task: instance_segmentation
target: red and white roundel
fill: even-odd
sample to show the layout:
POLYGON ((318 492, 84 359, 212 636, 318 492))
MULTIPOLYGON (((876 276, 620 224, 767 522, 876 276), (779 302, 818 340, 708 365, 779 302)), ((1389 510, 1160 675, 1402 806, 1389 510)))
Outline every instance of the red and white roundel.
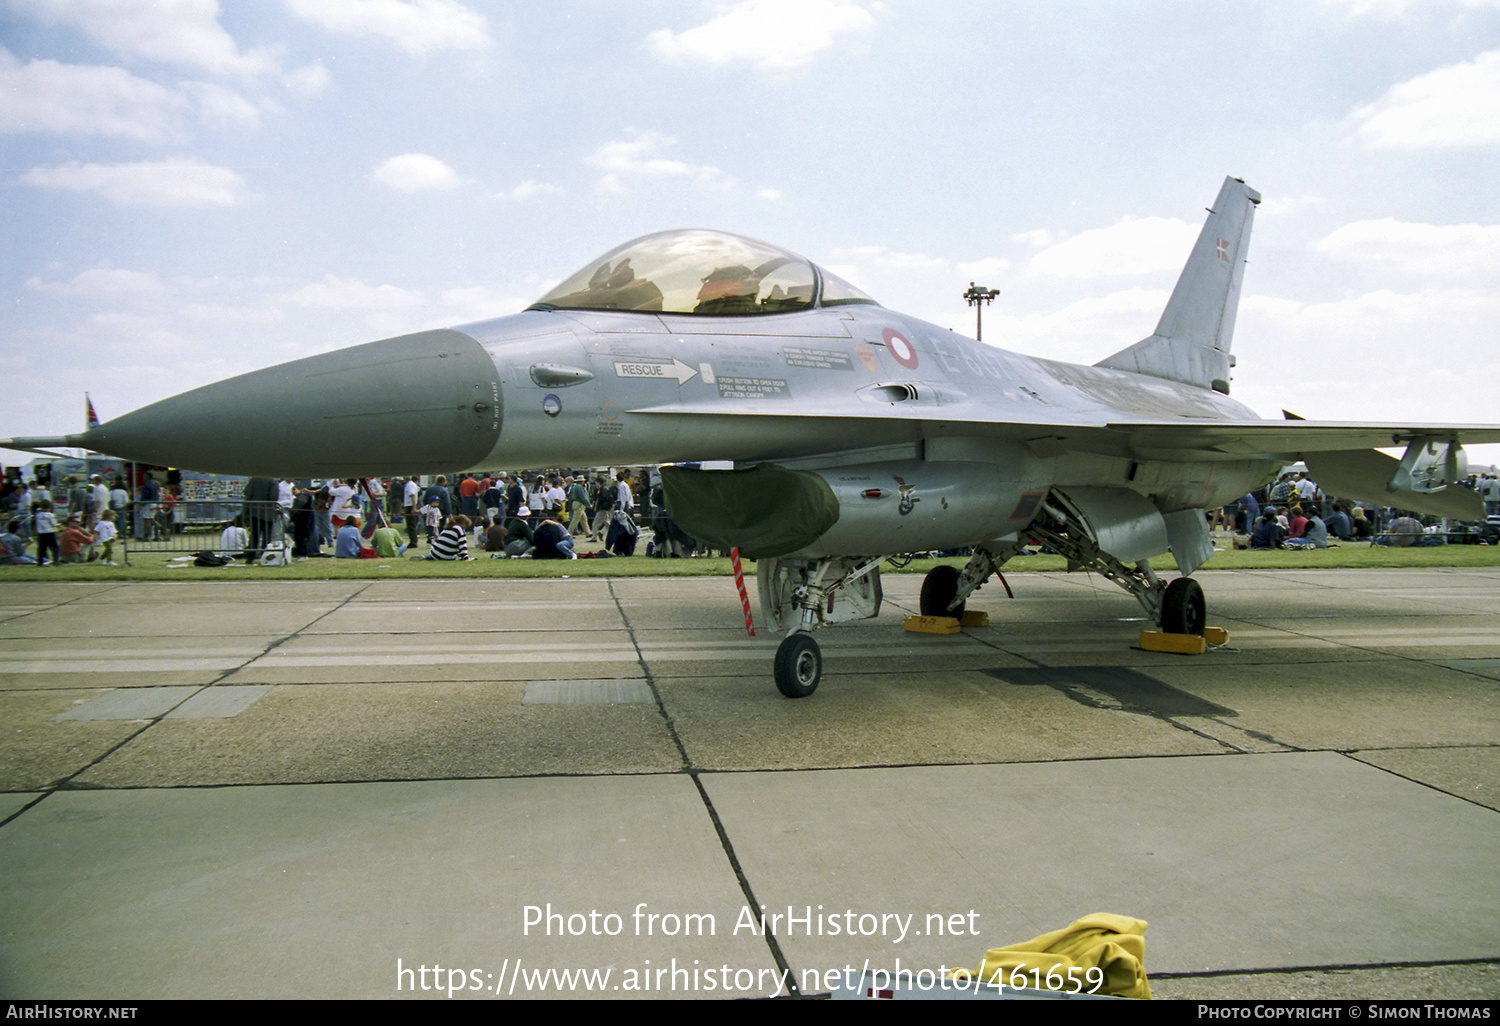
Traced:
POLYGON ((883 330, 883 337, 887 350, 896 360, 900 364, 908 369, 916 369, 919 362, 917 354, 910 342, 903 336, 893 329, 888 328, 883 330))

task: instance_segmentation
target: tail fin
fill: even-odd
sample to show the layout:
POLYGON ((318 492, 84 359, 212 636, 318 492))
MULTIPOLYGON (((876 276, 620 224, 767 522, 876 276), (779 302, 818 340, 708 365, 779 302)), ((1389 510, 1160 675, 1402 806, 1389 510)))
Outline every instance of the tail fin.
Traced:
POLYGON ((1254 209, 1262 197, 1239 179, 1227 177, 1153 335, 1097 363, 1101 366, 1153 376, 1228 393, 1231 362, 1230 349, 1254 209))

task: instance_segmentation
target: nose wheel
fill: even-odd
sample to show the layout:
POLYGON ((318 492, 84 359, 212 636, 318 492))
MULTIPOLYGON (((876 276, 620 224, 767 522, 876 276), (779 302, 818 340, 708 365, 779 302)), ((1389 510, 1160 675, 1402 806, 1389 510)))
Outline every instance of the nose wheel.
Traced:
POLYGON ((810 696, 816 689, 821 678, 822 658, 819 646, 810 634, 798 632, 787 636, 780 644, 774 661, 774 675, 776 684, 781 693, 788 698, 800 698, 810 696))

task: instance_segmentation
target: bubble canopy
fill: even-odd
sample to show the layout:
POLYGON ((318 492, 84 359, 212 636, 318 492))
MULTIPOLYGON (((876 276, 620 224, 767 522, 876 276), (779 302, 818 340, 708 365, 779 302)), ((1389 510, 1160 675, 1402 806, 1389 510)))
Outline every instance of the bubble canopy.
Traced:
POLYGON ((767 244, 725 232, 694 229, 655 233, 619 246, 569 277, 530 308, 535 309, 588 309, 730 316, 765 315, 847 304, 879 305, 862 291, 795 254, 767 244))

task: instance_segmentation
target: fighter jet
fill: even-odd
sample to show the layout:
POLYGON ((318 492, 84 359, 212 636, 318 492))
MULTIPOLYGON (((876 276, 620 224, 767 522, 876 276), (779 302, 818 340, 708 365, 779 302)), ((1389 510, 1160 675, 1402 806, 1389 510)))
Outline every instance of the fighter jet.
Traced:
POLYGON ((1500 442, 1500 426, 1264 421, 1230 397, 1231 341, 1254 211, 1261 197, 1241 180, 1225 180, 1154 333, 1089 367, 1013 354, 885 308, 849 282, 782 248, 715 230, 671 230, 631 241, 590 262, 522 313, 449 329, 424 331, 287 363, 193 390, 64 438, 11 439, 6 447, 81 446, 128 460, 225 473, 322 477, 560 466, 661 464, 669 513, 690 536, 755 558, 763 615, 786 634, 774 661, 775 684, 788 697, 807 697, 818 687, 824 661, 813 632, 827 624, 879 614, 881 564, 899 554, 959 548, 973 550, 966 567, 938 566, 923 581, 919 608, 926 615, 962 615, 966 601, 1032 538, 1121 586, 1168 633, 1202 633, 1206 615, 1203 589, 1190 577, 1214 551, 1204 513, 1268 483, 1282 466, 1302 459, 1327 492, 1436 515, 1483 519, 1482 502, 1459 484, 1468 466, 1460 442, 1500 442), (1171 551, 1181 576, 1163 582, 1149 560, 1171 551), (695 461, 733 461, 733 470, 689 469, 695 461), (1400 460, 1374 450, 1405 447, 1400 460))

